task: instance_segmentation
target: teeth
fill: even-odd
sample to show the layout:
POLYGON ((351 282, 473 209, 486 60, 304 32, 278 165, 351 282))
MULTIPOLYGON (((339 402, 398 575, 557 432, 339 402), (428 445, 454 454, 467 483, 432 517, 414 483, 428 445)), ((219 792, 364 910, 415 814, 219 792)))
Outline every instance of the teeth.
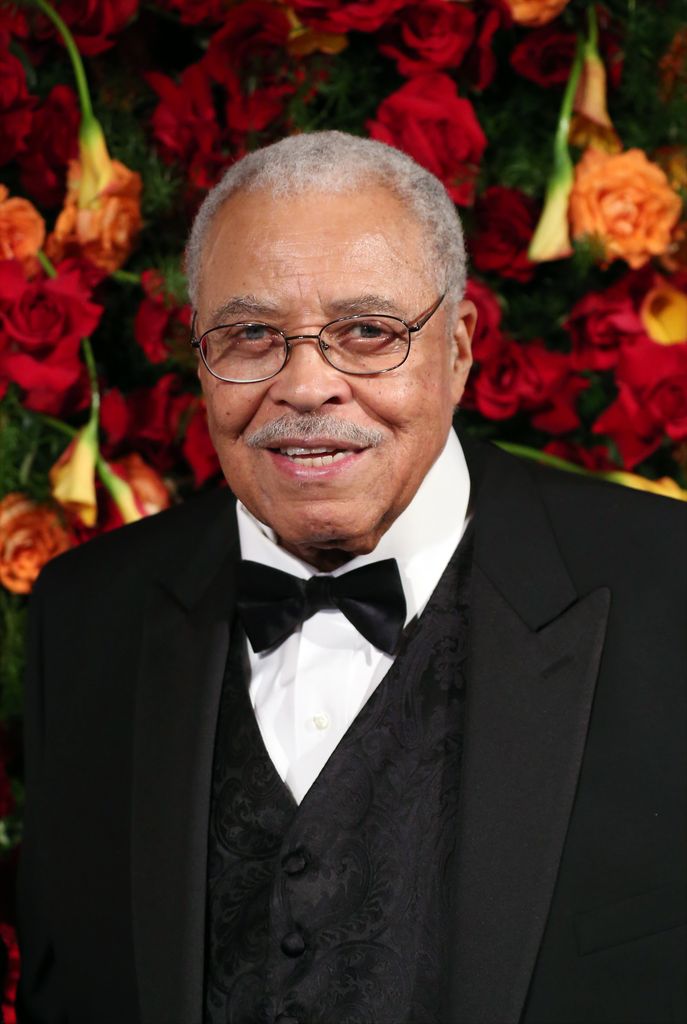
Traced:
MULTIPOLYGON (((282 454, 287 454, 300 464, 312 467, 316 467, 329 465, 344 458, 350 453, 346 451, 341 451, 320 455, 311 456, 312 449, 281 449, 282 454), (307 457, 301 457, 297 459, 294 457, 304 451, 307 453, 307 457)), ((328 451, 326 448, 320 451, 328 451)))
POLYGON ((289 456, 300 455, 313 455, 327 453, 331 452, 332 450, 325 447, 315 448, 293 447, 281 448, 281 453, 289 456))

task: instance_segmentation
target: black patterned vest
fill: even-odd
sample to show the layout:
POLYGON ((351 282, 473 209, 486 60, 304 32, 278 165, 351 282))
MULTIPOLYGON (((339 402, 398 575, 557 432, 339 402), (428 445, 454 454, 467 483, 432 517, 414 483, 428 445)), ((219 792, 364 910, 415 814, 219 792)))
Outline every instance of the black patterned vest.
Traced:
POLYGON ((433 1024, 444 1020, 442 1002, 449 962, 450 865, 454 852, 462 743, 471 548, 468 530, 419 620, 409 625, 395 663, 355 719, 299 807, 274 768, 264 746, 247 693, 247 660, 242 632, 235 627, 227 668, 216 739, 209 838, 205 1024, 433 1024))

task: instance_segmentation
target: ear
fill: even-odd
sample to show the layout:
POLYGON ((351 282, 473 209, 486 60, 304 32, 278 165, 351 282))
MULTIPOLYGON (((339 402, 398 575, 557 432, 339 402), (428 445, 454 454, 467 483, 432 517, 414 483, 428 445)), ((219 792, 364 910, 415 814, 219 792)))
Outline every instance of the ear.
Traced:
POLYGON ((458 404, 462 396, 469 371, 473 363, 472 350, 472 340, 477 320, 477 310, 473 302, 464 299, 458 305, 454 313, 454 322, 452 330, 451 347, 451 391, 454 404, 458 404))

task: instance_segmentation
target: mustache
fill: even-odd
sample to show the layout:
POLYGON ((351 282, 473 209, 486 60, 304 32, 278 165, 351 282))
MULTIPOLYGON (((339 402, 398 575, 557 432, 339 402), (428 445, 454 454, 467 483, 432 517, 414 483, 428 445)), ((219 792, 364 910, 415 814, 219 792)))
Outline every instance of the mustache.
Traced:
POLYGON ((362 447, 377 447, 384 441, 384 434, 378 429, 364 427, 332 415, 324 414, 282 415, 246 436, 245 441, 249 447, 258 448, 277 447, 281 441, 306 441, 324 438, 334 442, 338 441, 362 447))

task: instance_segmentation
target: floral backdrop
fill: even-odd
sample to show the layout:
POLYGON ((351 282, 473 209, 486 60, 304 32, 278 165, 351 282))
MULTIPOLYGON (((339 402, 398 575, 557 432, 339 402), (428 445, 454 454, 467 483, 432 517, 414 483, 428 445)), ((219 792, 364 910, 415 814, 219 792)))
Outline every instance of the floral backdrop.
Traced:
POLYGON ((17 959, 13 927, 12 880, 21 831, 21 681, 27 596, 42 565, 61 551, 220 483, 195 374, 181 252, 191 219, 202 196, 230 163, 255 147, 295 132, 337 128, 381 140, 408 153, 442 179, 464 218, 471 257, 469 295, 479 309, 474 368, 461 415, 469 430, 526 456, 686 500, 687 494, 687 28, 682 0, 249 0, 77 0, 5 3, 0 1, 0 853, 0 935, 10 953, 4 1015, 11 1022, 17 959))

